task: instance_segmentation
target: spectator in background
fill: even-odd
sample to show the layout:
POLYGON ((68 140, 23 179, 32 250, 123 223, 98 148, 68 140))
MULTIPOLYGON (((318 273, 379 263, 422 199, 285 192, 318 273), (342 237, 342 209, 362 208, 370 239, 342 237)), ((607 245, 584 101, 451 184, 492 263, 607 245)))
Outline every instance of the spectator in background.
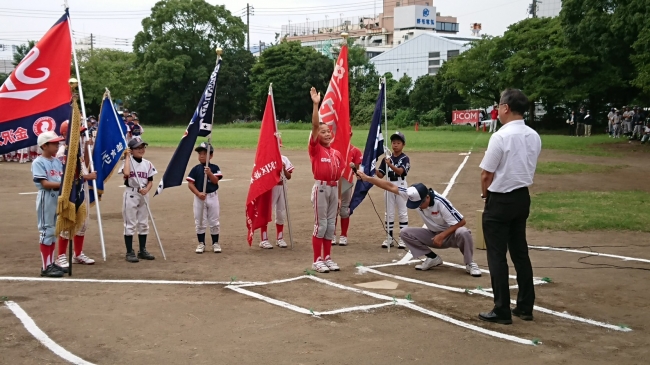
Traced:
POLYGON ((634 111, 633 109, 634 115, 632 116, 632 120, 633 128, 632 135, 629 140, 634 140, 636 139, 641 140, 643 133, 643 122, 641 119, 641 115, 640 111, 638 107, 634 107, 634 111))
POLYGON ((489 132, 492 133, 496 132, 497 130, 497 119, 499 114, 498 111, 498 105, 495 103, 492 110, 490 114, 491 116, 491 123, 489 132))
POLYGON ((646 125, 644 128, 644 133, 641 139, 641 144, 645 144, 650 138, 650 125, 646 125))
POLYGON ((623 116, 622 114, 623 120, 623 134, 629 136, 631 136, 633 128, 632 122, 632 118, 634 114, 634 112, 630 110, 626 105, 623 109, 624 109, 623 116))
POLYGON ((620 138, 620 136, 622 129, 622 118, 620 110, 616 110, 615 113, 613 120, 613 126, 614 124, 613 133, 613 138, 620 138))
POLYGON ((568 116, 566 122, 568 126, 569 130, 569 136, 575 136, 575 126, 576 120, 575 111, 572 110, 568 116))
POLYGON ((576 119, 576 137, 581 137, 584 133, 584 119, 586 114, 584 109, 582 106, 578 115, 576 119))
POLYGON ((608 119, 607 132, 608 133, 610 138, 614 137, 613 136, 614 124, 614 118, 616 114, 615 109, 616 108, 611 108, 611 109, 607 116, 608 119))
POLYGON ((591 136, 591 132, 593 123, 593 119, 590 114, 590 112, 588 109, 583 120, 584 124, 585 131, 584 132, 584 136, 587 137, 591 136))

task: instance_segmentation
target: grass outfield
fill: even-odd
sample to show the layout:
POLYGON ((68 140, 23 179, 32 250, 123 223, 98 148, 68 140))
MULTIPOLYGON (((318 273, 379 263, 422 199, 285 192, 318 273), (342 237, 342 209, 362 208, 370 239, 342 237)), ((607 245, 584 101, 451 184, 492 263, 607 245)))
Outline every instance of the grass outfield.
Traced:
MULTIPOLYGON (((470 128, 455 127, 453 132, 448 126, 439 128, 416 131, 402 129, 407 141, 406 151, 467 152, 472 146, 479 149, 486 148, 489 141, 490 134, 482 132, 477 132, 470 128)), ((588 138, 580 138, 558 135, 541 135, 543 148, 563 151, 582 155, 613 156, 617 154, 604 150, 600 144, 616 143, 621 141, 599 135, 588 138)), ((215 148, 228 149, 255 149, 259 138, 258 124, 245 125, 239 126, 235 125, 217 126, 213 131, 213 141, 215 148)), ((184 132, 185 127, 145 127, 147 132, 142 136, 151 146, 162 147, 176 147, 184 132)), ((280 124, 279 128, 282 135, 283 147, 289 149, 302 150, 306 149, 309 133, 308 124, 280 124)), ((367 127, 354 127, 353 144, 362 149, 365 145, 368 131, 367 127)), ((395 129, 389 129, 392 134, 395 129)))
POLYGON ((588 173, 600 173, 609 172, 616 169, 626 167, 623 165, 619 165, 615 166, 609 165, 587 164, 583 163, 555 162, 541 162, 537 164, 536 174, 543 174, 556 175, 565 174, 588 173))
POLYGON ((532 197, 531 212, 528 222, 530 226, 541 230, 580 231, 603 230, 624 230, 650 232, 650 197, 647 192, 639 191, 626 191, 598 192, 579 191, 575 192, 564 192, 542 193, 536 194, 532 197))

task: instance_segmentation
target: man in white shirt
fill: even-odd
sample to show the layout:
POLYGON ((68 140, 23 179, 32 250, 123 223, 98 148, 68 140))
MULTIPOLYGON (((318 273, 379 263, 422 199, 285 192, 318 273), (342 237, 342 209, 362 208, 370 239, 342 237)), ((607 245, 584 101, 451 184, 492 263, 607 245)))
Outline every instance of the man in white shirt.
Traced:
POLYGON ((526 223, 530 209, 530 198, 528 186, 532 185, 537 162, 541 149, 541 140, 538 134, 524 123, 523 116, 528 107, 528 99, 520 90, 508 89, 501 94, 499 112, 503 126, 499 131, 492 136, 480 166, 482 170, 481 177, 482 195, 485 200, 485 206, 482 221, 494 299, 494 307, 492 311, 478 314, 481 320, 503 324, 512 324, 512 315, 528 321, 533 319, 532 312, 535 298, 532 267, 528 253, 528 247, 526 239, 526 223), (510 309, 509 269, 506 256, 508 249, 517 273, 518 292, 517 305, 514 309, 510 309))
POLYGON ((433 190, 420 183, 415 184, 408 188, 393 184, 386 180, 368 176, 361 172, 356 173, 360 179, 401 197, 405 199, 407 208, 417 210, 425 224, 426 228, 407 227, 400 231, 400 237, 414 257, 426 256, 425 262, 415 266, 416 270, 428 270, 443 263, 443 259, 429 248, 444 249, 454 247, 459 249, 463 255, 467 273, 475 277, 481 277, 481 271, 478 266, 473 260, 474 244, 470 230, 464 227, 466 223, 465 219, 453 206, 449 201, 433 190))

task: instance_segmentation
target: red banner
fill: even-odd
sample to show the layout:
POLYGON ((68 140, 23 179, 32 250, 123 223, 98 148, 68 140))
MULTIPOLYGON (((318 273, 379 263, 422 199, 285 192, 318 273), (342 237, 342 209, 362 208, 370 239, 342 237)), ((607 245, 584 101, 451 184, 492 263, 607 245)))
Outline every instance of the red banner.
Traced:
POLYGON ((481 115, 479 110, 456 110, 452 112, 452 124, 470 124, 474 125, 480 121, 480 117, 481 115))
POLYGON ((249 246, 252 244, 253 236, 255 230, 265 226, 272 220, 272 190, 279 182, 282 169, 282 161, 278 141, 272 92, 270 89, 262 122, 259 139, 256 152, 255 163, 251 177, 251 182, 246 202, 246 223, 248 231, 248 242, 249 246))
POLYGON ((345 165, 343 176, 351 183, 353 176, 349 166, 350 160, 349 151, 351 126, 350 126, 349 83, 348 54, 348 47, 343 45, 335 66, 328 88, 323 98, 319 111, 320 121, 328 125, 333 135, 331 143, 331 147, 338 151, 344 159, 345 165))

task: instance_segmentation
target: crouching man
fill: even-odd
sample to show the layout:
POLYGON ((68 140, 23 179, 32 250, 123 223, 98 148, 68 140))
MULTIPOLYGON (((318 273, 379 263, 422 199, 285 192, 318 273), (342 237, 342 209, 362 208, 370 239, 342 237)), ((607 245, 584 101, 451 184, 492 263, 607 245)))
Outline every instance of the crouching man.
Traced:
POLYGON ((481 272, 477 264, 473 260, 474 245, 471 231, 464 227, 466 222, 462 215, 456 210, 450 202, 432 189, 428 189, 424 184, 418 183, 406 188, 395 185, 388 181, 366 175, 362 172, 358 172, 358 177, 362 180, 370 183, 382 189, 407 199, 407 208, 417 210, 427 228, 409 227, 400 232, 400 237, 415 258, 426 256, 425 262, 415 266, 416 270, 428 270, 443 263, 443 259, 429 248, 444 249, 454 247, 459 249, 463 255, 467 273, 475 277, 481 277, 481 272))

